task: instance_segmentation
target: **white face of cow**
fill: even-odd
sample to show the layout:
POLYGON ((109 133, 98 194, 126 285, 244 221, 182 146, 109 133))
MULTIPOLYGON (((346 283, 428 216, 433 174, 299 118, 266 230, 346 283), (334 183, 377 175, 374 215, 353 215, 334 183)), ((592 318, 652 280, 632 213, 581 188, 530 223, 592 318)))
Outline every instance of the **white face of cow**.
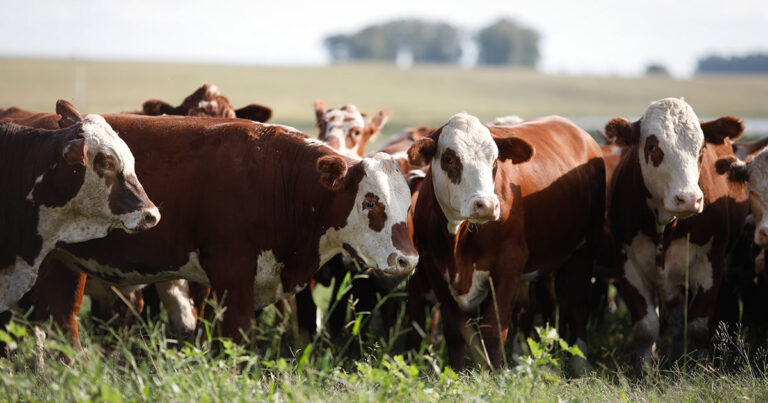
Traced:
POLYGON ((410 241, 407 229, 407 216, 411 201, 410 191, 394 159, 389 154, 377 153, 371 157, 365 158, 361 162, 366 175, 360 181, 352 210, 347 220, 347 226, 352 236, 345 240, 366 264, 383 271, 386 275, 397 275, 410 274, 418 262, 418 256, 410 241))
POLYGON ((161 217, 156 206, 149 200, 135 174, 134 158, 128 147, 100 115, 87 115, 80 123, 81 140, 71 141, 64 149, 65 158, 71 163, 86 165, 84 181, 77 194, 62 207, 41 207, 39 227, 41 233, 55 231, 57 240, 67 242, 78 242, 105 236, 110 228, 122 228, 130 233, 154 227, 161 217))
POLYGON ((658 224, 664 224, 677 217, 687 217, 701 212, 704 206, 703 193, 698 184, 700 174, 699 163, 704 141, 704 136, 699 120, 692 107, 681 99, 669 98, 652 103, 647 109, 640 120, 639 157, 644 182, 652 197, 648 201, 649 207, 657 212, 658 224))
POLYGON ((332 109, 324 113, 321 118, 324 122, 324 133, 320 133, 320 138, 341 154, 348 157, 357 158, 360 156, 358 152, 359 143, 362 139, 365 126, 365 119, 355 105, 349 104, 338 108, 332 109))
POLYGON ((480 223, 498 219, 500 214, 500 202, 494 191, 493 171, 499 153, 498 148, 489 131, 476 117, 462 113, 453 116, 442 129, 436 145, 436 151, 432 160, 432 172, 435 195, 448 221, 449 230, 454 234, 461 222, 467 220, 471 222, 480 223))
MULTIPOLYGON (((740 182, 746 182, 750 195, 750 204, 755 223, 754 243, 763 248, 768 248, 768 149, 764 149, 747 163, 741 161, 734 157, 724 159, 726 163, 722 167, 718 167, 718 173, 724 173, 729 170, 731 179, 740 182)), ((722 160, 717 162, 719 166, 722 160)))
POLYGON ((411 273, 418 262, 418 255, 412 244, 407 231, 407 215, 411 200, 409 189, 393 158, 385 153, 377 153, 370 157, 364 158, 360 163, 364 173, 356 188, 352 208, 346 219, 346 225, 338 230, 331 228, 321 237, 320 244, 321 261, 332 257, 339 245, 344 254, 353 258, 363 265, 371 267, 388 275, 398 276, 411 273))

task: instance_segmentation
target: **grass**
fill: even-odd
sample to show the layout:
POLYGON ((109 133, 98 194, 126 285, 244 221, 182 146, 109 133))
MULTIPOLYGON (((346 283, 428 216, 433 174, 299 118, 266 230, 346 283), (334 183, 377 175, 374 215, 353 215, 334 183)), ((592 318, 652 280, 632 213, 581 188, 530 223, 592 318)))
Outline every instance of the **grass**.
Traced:
POLYGON ((463 111, 474 114, 484 120, 513 113, 525 117, 557 114, 569 117, 592 116, 638 116, 652 100, 673 96, 683 96, 693 105, 700 116, 768 117, 768 76, 707 76, 686 80, 659 77, 637 78, 551 76, 528 71, 503 68, 460 69, 455 67, 421 66, 404 71, 388 65, 369 64, 322 67, 288 67, 240 66, 20 59, 0 59, 0 107, 16 106, 39 111, 52 111, 56 98, 70 99, 84 112, 102 113, 137 110, 148 98, 158 98, 176 104, 204 82, 215 83, 236 107, 255 102, 273 107, 274 122, 292 125, 310 134, 315 133, 312 101, 321 97, 329 106, 355 102, 362 111, 372 114, 385 107, 393 112, 383 138, 408 126, 441 124, 454 114, 463 111))
MULTIPOLYGON (((0 335, 0 340, 9 343, 9 356, 0 360, 0 401, 197 401, 206 402, 255 400, 290 401, 611 401, 766 401, 768 397, 768 355, 763 349, 751 350, 729 332, 718 333, 714 360, 692 360, 648 372, 644 377, 636 377, 628 364, 618 364, 623 349, 630 349, 631 340, 621 339, 616 327, 626 320, 626 312, 619 308, 612 318, 592 327, 591 353, 596 364, 593 373, 582 377, 569 377, 565 368, 567 356, 560 347, 561 340, 552 329, 539 330, 542 337, 529 341, 531 354, 519 359, 516 366, 493 372, 477 367, 459 375, 448 368, 442 339, 431 345, 425 343, 418 352, 397 349, 391 339, 403 336, 394 333, 381 337, 368 334, 362 325, 357 335, 351 325, 344 334, 333 338, 320 334, 313 347, 295 347, 284 324, 272 313, 262 315, 257 343, 261 353, 256 354, 228 341, 214 338, 207 323, 194 341, 181 343, 168 337, 163 321, 144 323, 130 329, 118 329, 93 322, 86 316, 80 317, 84 349, 81 353, 73 349, 65 337, 53 331, 44 341, 36 337, 34 328, 19 316, 0 335), (339 348, 353 340, 354 348, 344 353, 339 348)), ((364 321, 367 315, 359 314, 351 322, 364 321)))

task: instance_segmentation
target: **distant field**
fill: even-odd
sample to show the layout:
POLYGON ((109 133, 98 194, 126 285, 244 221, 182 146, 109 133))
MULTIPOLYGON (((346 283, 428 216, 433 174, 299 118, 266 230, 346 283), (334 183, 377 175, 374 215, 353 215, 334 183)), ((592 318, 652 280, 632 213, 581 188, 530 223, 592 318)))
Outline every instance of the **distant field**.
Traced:
POLYGON ((702 117, 731 114, 743 118, 768 118, 768 76, 709 76, 686 80, 666 78, 630 78, 554 76, 503 68, 488 68, 468 70, 452 67, 426 66, 403 70, 388 65, 347 65, 324 67, 274 67, 78 61, 72 60, 22 60, 0 59, 0 107, 16 106, 43 111, 52 111, 56 98, 71 99, 84 112, 111 112, 135 110, 148 98, 160 98, 176 105, 203 82, 215 83, 236 107, 256 101, 274 109, 274 122, 292 125, 315 134, 312 101, 321 97, 330 105, 354 103, 369 114, 387 106, 393 113, 385 134, 391 134, 407 126, 423 124, 438 125, 455 113, 465 111, 484 119, 510 114, 526 117, 554 114, 575 118, 592 117, 589 121, 601 122, 603 117, 640 115, 650 101, 669 96, 684 96, 702 117))

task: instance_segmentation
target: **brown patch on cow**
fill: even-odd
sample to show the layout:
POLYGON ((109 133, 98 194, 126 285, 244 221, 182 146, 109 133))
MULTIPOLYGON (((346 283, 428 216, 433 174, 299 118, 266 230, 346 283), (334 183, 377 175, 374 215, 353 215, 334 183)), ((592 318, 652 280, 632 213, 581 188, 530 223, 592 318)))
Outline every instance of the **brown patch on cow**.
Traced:
POLYGON ((123 179, 122 174, 118 174, 116 179, 110 190, 109 201, 109 206, 112 213, 118 215, 136 211, 153 205, 147 197, 141 185, 136 177, 132 175, 123 179))
POLYGON ((408 256, 417 256, 418 254, 410 240, 408 228, 406 222, 401 222, 392 226, 392 242, 394 247, 405 255, 408 256))
POLYGON ((494 140, 499 150, 498 159, 503 162, 507 160, 511 160, 515 164, 526 162, 533 158, 535 150, 531 144, 521 139, 514 137, 494 137, 494 140))
POLYGON ((345 138, 346 146, 351 149, 355 147, 357 143, 357 137, 358 137, 360 133, 360 129, 356 128, 351 128, 353 129, 350 129, 345 138))
POLYGON ((715 164, 716 172, 721 175, 728 173, 729 175, 729 180, 736 182, 745 182, 749 180, 749 176, 746 164, 741 161, 735 156, 727 156, 717 160, 715 164))
POLYGON ((75 138, 77 139, 70 140, 64 148, 63 155, 65 160, 68 165, 76 165, 87 166, 88 161, 87 152, 88 152, 87 141, 83 138, 75 138))
POLYGON ((459 156, 457 155, 455 151, 448 147, 443 153, 441 159, 441 167, 446 173, 452 183, 457 184, 461 183, 461 177, 463 169, 463 166, 459 156))
POLYGON ((246 106, 239 109, 235 110, 235 117, 245 119, 263 123, 267 122, 271 119, 272 113, 271 108, 262 105, 256 104, 251 104, 246 106))
POLYGON ((638 121, 631 123, 626 119, 617 117, 612 119, 606 124, 604 132, 605 137, 613 141, 618 145, 624 147, 629 147, 638 143, 640 135, 640 121, 638 121))
POLYGON ((369 226, 373 231, 380 232, 384 227, 387 217, 384 204, 380 202, 379 197, 369 192, 364 197, 362 204, 363 210, 368 210, 369 226))
POLYGON ((660 147, 658 146, 659 142, 657 137, 655 135, 651 135, 647 138, 644 150, 644 156, 647 165, 650 159, 654 167, 658 167, 663 160, 664 154, 660 147))

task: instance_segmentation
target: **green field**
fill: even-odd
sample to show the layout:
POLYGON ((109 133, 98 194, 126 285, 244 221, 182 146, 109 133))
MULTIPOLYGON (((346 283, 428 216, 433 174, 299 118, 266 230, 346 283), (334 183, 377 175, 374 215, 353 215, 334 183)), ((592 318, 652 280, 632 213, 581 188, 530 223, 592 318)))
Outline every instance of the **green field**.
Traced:
MULTIPOLYGON (((495 373, 476 366, 459 375, 448 369, 443 337, 417 351, 405 351, 403 320, 383 333, 366 332, 367 314, 349 315, 350 326, 335 338, 323 333, 294 342, 288 326, 275 324, 274 310, 263 316, 257 342, 259 354, 224 341, 218 353, 212 352, 212 338, 203 331, 195 342, 184 344, 168 338, 162 321, 123 331, 91 322, 86 301, 80 319, 84 352, 75 351, 64 337, 53 334, 45 341, 35 340, 33 328, 22 319, 0 333, 0 342, 9 343, 9 357, 0 359, 0 402, 11 401, 280 401, 661 401, 768 401, 768 351, 748 345, 727 333, 717 333, 713 356, 703 360, 694 353, 675 364, 662 360, 659 367, 640 377, 634 371, 634 354, 628 314, 624 305, 591 324, 588 352, 593 371, 583 377, 572 376, 567 369, 569 357, 557 348, 521 357, 517 363, 495 373)), ((288 124, 315 134, 312 101, 320 97, 330 105, 354 103, 370 114, 386 106, 393 112, 385 136, 408 126, 440 124, 456 112, 465 111, 485 119, 514 113, 526 117, 550 114, 603 117, 640 115, 650 101, 669 96, 685 96, 700 116, 768 117, 768 76, 714 76, 683 80, 656 78, 562 77, 508 69, 463 69, 431 66, 403 70, 381 65, 365 65, 321 67, 273 67, 0 59, 0 108, 12 106, 51 112, 58 97, 73 100, 82 112, 118 112, 138 109, 146 98, 160 98, 176 105, 203 82, 215 83, 236 107, 255 101, 274 108, 274 122, 288 124)), ((314 292, 317 303, 327 312, 329 290, 320 287, 314 292)), ((515 360, 507 349, 507 360, 515 360)))
POLYGON ((684 96, 700 116, 768 117, 768 76, 708 76, 685 80, 666 78, 631 78, 554 76, 504 68, 462 69, 454 67, 426 66, 403 70, 387 65, 345 65, 326 67, 273 67, 78 61, 72 60, 22 60, 0 59, 0 107, 16 106, 41 111, 52 111, 55 100, 62 97, 71 100, 84 112, 101 113, 136 110, 149 98, 163 99, 175 105, 204 82, 215 83, 236 107, 255 102, 270 106, 274 111, 274 122, 292 125, 309 133, 315 133, 312 101, 323 98, 328 106, 354 102, 361 110, 371 114, 385 107, 393 112, 384 134, 391 134, 404 127, 423 124, 438 125, 455 113, 464 111, 485 119, 511 114, 527 117, 556 114, 568 117, 589 116, 638 116, 651 101, 670 96, 684 96))

